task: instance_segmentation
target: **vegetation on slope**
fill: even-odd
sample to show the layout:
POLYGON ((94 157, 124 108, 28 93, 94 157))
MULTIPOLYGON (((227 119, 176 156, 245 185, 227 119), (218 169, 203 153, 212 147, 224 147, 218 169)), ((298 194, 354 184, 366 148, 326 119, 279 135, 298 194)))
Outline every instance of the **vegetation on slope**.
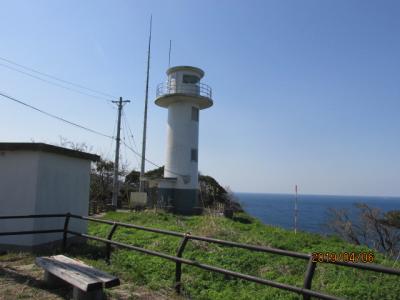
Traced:
MULTIPOLYGON (((109 204, 112 196, 113 184, 113 178, 114 166, 113 162, 105 160, 101 160, 94 164, 91 174, 90 199, 90 207, 96 206, 96 209, 90 209, 95 213, 106 210, 107 204, 109 204)), ((223 187, 211 176, 199 174, 200 205, 206 208, 221 206, 232 209, 235 211, 242 211, 241 206, 230 191, 223 187)), ((118 198, 119 207, 123 207, 123 203, 128 203, 129 193, 131 192, 138 191, 139 187, 140 172, 135 170, 129 172, 123 169, 120 173, 120 176, 125 176, 124 182, 120 184, 120 192, 118 198)), ((164 173, 164 167, 160 167, 146 172, 145 177, 152 180, 161 179, 164 173)), ((151 203, 156 204, 157 198, 154 188, 148 188, 147 191, 149 197, 155 196, 155 199, 151 199, 151 203)))
MULTIPOLYGON (((366 247, 352 245, 334 237, 324 238, 318 235, 300 232, 296 234, 280 228, 268 226, 244 214, 239 214, 232 220, 211 215, 190 217, 173 215, 161 212, 143 211, 145 212, 125 213, 108 212, 103 218, 152 227, 184 232, 251 244, 268 246, 307 253, 316 251, 331 252, 372 251, 366 247)), ((196 241, 189 241, 183 256, 203 263, 302 287, 307 261, 277 255, 254 252, 196 241)), ((167 260, 132 251, 114 249, 110 266, 103 261, 105 244, 92 242, 85 249, 71 247, 70 254, 100 268, 118 275, 124 280, 143 287, 173 295, 173 283, 175 264, 167 260)), ((400 288, 398 276, 382 274, 326 264, 318 264, 313 282, 313 289, 348 299, 398 299, 400 288)), ((281 290, 227 277, 191 266, 183 265, 183 297, 191 299, 300 299, 299 295, 281 290)), ((174 255, 179 245, 180 238, 125 228, 118 228, 114 236, 114 240, 174 255)), ((90 222, 89 230, 90 234, 105 237, 112 226, 90 222)), ((374 262, 393 267, 395 261, 387 259, 381 254, 376 253, 374 262)))
MULTIPOLYGON (((199 174, 199 188, 201 201, 201 205, 205 207, 214 207, 220 205, 218 204, 231 208, 235 211, 243 211, 238 201, 234 197, 232 192, 223 187, 212 177, 208 175, 199 174)), ((129 185, 134 187, 138 187, 139 185, 140 172, 134 170, 129 172, 125 178, 125 185, 129 185)), ((164 166, 151 170, 145 173, 145 176, 150 179, 159 179, 163 178, 164 170, 164 166)))
POLYGON ((367 245, 380 252, 388 255, 393 258, 399 257, 400 253, 400 210, 394 210, 383 212, 379 208, 371 207, 364 203, 357 203, 354 205, 357 210, 358 220, 349 217, 349 209, 340 209, 330 208, 328 212, 330 216, 329 227, 337 234, 345 240, 346 240, 357 245, 367 245))

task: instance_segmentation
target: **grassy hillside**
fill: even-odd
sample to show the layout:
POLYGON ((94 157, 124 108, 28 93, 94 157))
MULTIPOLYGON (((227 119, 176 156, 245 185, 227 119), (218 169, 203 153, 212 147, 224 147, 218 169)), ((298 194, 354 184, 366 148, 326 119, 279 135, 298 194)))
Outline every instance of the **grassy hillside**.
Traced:
MULTIPOLYGON (((103 218, 152 227, 184 232, 251 244, 268 246, 308 253, 316 251, 332 252, 371 251, 367 248, 351 245, 336 238, 324 238, 316 234, 302 233, 295 234, 283 229, 267 226, 258 221, 243 214, 234 220, 212 216, 202 216, 184 217, 163 213, 147 212, 123 213, 109 212, 103 218)), ((293 285, 302 286, 304 273, 306 269, 306 261, 277 255, 253 252, 190 240, 184 253, 184 257, 205 263, 293 285)), ((71 248, 70 255, 78 257, 100 268, 117 274, 125 281, 130 282, 137 287, 158 291, 168 295, 173 295, 173 283, 175 264, 167 260, 125 250, 117 250, 113 252, 110 266, 104 262, 104 243, 90 242, 87 248, 71 248)), ((313 281, 313 289, 348 299, 399 299, 400 291, 399 277, 326 264, 318 264, 313 281)), ((193 299, 301 299, 298 295, 257 284, 225 277, 221 274, 216 274, 190 266, 183 265, 183 297, 193 299)), ((175 255, 180 239, 175 237, 129 229, 119 228, 114 236, 115 240, 170 254, 175 255)), ((90 223, 89 230, 90 234, 105 237, 112 226, 94 223, 90 223)), ((394 262, 376 253, 376 263, 392 267, 394 262)))

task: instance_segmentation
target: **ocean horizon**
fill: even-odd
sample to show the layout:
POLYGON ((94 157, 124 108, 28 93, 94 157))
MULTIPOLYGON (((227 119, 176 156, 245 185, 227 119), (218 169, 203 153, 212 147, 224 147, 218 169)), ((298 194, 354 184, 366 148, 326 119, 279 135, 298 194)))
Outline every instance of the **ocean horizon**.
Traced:
MULTIPOLYGON (((354 204, 359 203, 364 203, 372 207, 378 208, 383 212, 394 210, 400 210, 400 196, 364 196, 330 195, 304 194, 298 194, 298 230, 326 235, 333 233, 328 226, 329 218, 329 208, 341 209, 345 209, 349 211, 349 216, 352 221, 357 223, 358 217, 358 211, 354 204)), ((250 193, 236 192, 234 194, 239 201, 245 211, 250 215, 259 219, 265 224, 276 226, 291 230, 294 230, 294 214, 295 194, 261 193, 250 193)))

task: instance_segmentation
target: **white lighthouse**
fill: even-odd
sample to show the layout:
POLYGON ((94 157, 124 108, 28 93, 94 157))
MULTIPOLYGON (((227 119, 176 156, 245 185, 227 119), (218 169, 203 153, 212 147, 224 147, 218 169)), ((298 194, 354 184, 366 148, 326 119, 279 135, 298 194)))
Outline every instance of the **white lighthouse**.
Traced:
POLYGON ((199 111, 213 105, 212 92, 210 87, 200 82, 205 73, 199 68, 188 66, 178 66, 167 69, 168 78, 166 82, 158 85, 157 90, 157 97, 155 101, 157 105, 168 109, 166 159, 164 173, 164 177, 159 183, 159 192, 160 198, 168 205, 172 206, 174 212, 184 214, 194 214, 198 205, 198 179, 199 111))

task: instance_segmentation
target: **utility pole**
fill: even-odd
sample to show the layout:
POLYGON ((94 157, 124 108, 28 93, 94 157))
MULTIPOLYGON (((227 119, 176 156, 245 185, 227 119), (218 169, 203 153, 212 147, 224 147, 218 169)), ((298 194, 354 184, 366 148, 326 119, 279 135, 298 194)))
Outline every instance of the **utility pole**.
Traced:
POLYGON ((128 100, 122 100, 122 96, 121 98, 120 96, 119 101, 112 101, 112 102, 117 104, 118 106, 118 117, 116 145, 115 157, 114 166, 113 190, 112 199, 112 205, 113 209, 117 209, 117 202, 119 190, 119 181, 118 177, 119 169, 119 162, 120 140, 121 118, 122 109, 124 104, 131 102, 128 100))
POLYGON ((150 29, 148 47, 147 71, 146 83, 145 98, 144 118, 143 133, 142 148, 141 163, 141 167, 139 185, 139 190, 140 192, 144 192, 144 178, 145 172, 146 142, 147 120, 147 113, 148 99, 149 79, 150 59, 151 43, 152 21, 152 17, 151 15, 150 22, 150 29))

